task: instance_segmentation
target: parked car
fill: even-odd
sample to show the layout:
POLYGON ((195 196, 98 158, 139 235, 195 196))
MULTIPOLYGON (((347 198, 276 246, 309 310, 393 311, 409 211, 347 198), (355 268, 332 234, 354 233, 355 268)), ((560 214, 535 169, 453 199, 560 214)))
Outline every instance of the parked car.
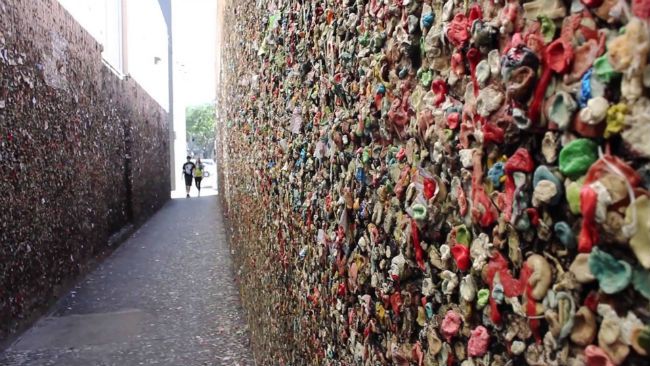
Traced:
MULTIPOLYGON (((217 188, 216 181, 217 177, 216 172, 216 162, 212 159, 201 159, 201 161, 204 166, 203 178, 201 186, 206 187, 217 188)), ((192 162, 196 164, 196 160, 192 158, 192 162)))

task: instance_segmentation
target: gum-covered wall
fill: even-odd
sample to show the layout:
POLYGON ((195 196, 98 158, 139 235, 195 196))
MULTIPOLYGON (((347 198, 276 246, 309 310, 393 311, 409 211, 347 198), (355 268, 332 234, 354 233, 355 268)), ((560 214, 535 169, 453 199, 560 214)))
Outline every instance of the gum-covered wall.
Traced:
POLYGON ((648 66, 650 3, 645 0, 424 1, 408 0, 229 1, 225 13, 218 141, 222 177, 220 188, 231 226, 231 242, 257 360, 266 365, 645 365, 650 351, 650 148, 650 70, 648 66))
POLYGON ((140 224, 169 198, 168 128, 167 113, 131 79, 122 81, 104 65, 101 58, 101 46, 54 0, 25 1, 0 0, 0 175, 0 339, 4 337, 27 318, 50 301, 55 288, 80 273, 88 262, 107 250, 110 236, 130 223, 140 224))

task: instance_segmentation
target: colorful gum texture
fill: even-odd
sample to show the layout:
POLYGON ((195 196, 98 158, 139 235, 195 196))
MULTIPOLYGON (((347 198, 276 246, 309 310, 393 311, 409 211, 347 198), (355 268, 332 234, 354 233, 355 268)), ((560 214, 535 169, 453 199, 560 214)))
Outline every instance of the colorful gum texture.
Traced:
POLYGON ((648 169, 648 118, 648 1, 572 1, 496 2, 343 0, 339 1, 230 1, 226 8, 219 106, 218 153, 221 162, 222 196, 231 225, 231 242, 257 360, 266 365, 526 365, 645 364, 648 351, 648 260, 643 239, 648 237, 646 201, 648 169))

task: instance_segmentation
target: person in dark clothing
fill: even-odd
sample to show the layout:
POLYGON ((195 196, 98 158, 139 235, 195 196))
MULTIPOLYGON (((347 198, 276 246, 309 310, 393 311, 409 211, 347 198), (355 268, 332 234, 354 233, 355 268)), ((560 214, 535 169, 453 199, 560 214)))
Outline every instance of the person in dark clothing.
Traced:
POLYGON ((187 156, 187 162, 183 165, 182 169, 182 173, 184 177, 185 181, 186 189, 186 197, 190 198, 190 194, 189 194, 191 186, 192 186, 193 174, 195 168, 195 164, 191 162, 191 156, 187 156))

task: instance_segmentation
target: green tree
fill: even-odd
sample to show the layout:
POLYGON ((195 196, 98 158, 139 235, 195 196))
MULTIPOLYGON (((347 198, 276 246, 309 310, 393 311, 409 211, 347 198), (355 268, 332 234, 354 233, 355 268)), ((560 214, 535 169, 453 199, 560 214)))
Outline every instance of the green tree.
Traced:
POLYGON ((202 105, 186 107, 186 117, 187 145, 188 151, 206 158, 212 158, 215 138, 215 107, 213 103, 207 103, 202 105))

